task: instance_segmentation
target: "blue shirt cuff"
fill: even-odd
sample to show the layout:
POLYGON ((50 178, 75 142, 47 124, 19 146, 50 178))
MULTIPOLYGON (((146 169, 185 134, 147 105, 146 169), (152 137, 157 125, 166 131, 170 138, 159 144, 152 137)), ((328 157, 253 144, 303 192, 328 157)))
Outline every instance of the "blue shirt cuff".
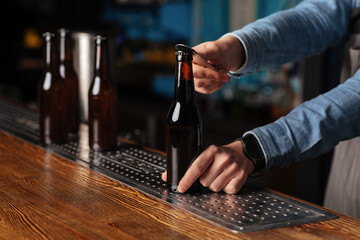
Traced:
POLYGON ((257 61, 257 56, 259 52, 261 52, 262 47, 261 46, 261 42, 260 38, 256 34, 246 27, 243 27, 245 28, 229 33, 225 34, 224 36, 230 35, 235 37, 240 41, 244 48, 245 52, 245 58, 246 56, 245 62, 240 68, 235 71, 231 71, 229 72, 230 76, 237 77, 248 75, 258 72, 260 70, 255 66, 258 66, 257 61))

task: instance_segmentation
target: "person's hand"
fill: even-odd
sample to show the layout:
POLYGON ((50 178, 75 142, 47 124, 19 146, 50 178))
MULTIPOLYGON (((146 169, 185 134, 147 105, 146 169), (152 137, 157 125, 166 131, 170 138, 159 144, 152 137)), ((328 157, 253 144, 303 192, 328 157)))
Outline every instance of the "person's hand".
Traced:
POLYGON ((236 37, 229 35, 227 35, 215 41, 211 41, 202 43, 198 45, 193 48, 195 50, 202 56, 206 59, 219 70, 219 72, 201 65, 195 61, 193 63, 193 69, 195 88, 197 92, 208 94, 212 93, 218 90, 226 83, 230 80, 230 76, 227 73, 230 71, 235 71, 243 65, 245 61, 245 52, 243 47, 240 41, 236 37))
MULTIPOLYGON (((236 141, 224 146, 216 146, 212 145, 202 152, 200 156, 194 161, 181 180, 178 186, 179 192, 184 193, 198 178, 204 187, 208 187, 215 192, 223 191, 229 194, 234 194, 238 192, 246 181, 249 174, 254 170, 254 163, 246 157, 243 152, 243 146, 241 141, 236 141)), ((162 180, 166 181, 167 177, 166 171, 162 176, 162 180)))

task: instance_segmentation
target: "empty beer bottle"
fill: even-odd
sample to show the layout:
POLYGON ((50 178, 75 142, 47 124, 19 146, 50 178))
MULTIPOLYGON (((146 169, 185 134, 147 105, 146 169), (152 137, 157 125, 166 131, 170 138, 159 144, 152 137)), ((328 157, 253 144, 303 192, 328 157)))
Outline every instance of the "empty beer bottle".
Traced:
MULTIPOLYGON (((192 66, 192 52, 175 48, 176 52, 176 62, 174 96, 173 101, 168 113, 167 120, 167 144, 166 148, 167 156, 167 186, 171 191, 178 192, 177 188, 180 181, 189 167, 202 151, 202 124, 200 115, 195 101, 194 84, 192 66)), ((197 180, 187 192, 195 192, 200 190, 200 184, 197 180)))
POLYGON ((97 35, 95 38, 95 56, 94 77, 89 90, 88 94, 89 114, 88 118, 89 124, 89 144, 91 149, 102 151, 105 150, 111 150, 117 147, 117 116, 118 112, 117 105, 117 92, 111 80, 108 46, 107 40, 104 36, 97 35))
POLYGON ((40 141, 47 144, 56 143, 63 143, 67 141, 67 130, 65 122, 66 116, 66 111, 64 103, 66 102, 65 87, 64 82, 59 73, 59 61, 55 38, 55 34, 47 32, 43 34, 45 41, 45 65, 43 77, 39 83, 38 88, 39 114, 40 136, 40 141))
POLYGON ((72 49, 72 45, 71 34, 69 30, 62 28, 58 32, 60 39, 60 76, 64 79, 67 91, 67 124, 69 131, 73 133, 77 133, 79 129, 79 82, 78 77, 74 69, 73 64, 72 49))

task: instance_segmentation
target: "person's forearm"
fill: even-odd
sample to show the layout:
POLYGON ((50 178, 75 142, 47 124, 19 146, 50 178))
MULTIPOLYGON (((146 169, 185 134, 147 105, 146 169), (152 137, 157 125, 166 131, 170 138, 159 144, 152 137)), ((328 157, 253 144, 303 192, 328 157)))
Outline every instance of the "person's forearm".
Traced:
POLYGON ((340 1, 334 0, 305 0, 295 8, 276 13, 248 25, 243 28, 232 33, 244 44, 247 54, 246 58, 247 64, 241 70, 235 73, 242 75, 254 73, 261 70, 278 68, 283 63, 299 60, 319 53, 328 47, 334 45, 340 41, 346 32, 351 8, 351 1, 344 0, 340 1))

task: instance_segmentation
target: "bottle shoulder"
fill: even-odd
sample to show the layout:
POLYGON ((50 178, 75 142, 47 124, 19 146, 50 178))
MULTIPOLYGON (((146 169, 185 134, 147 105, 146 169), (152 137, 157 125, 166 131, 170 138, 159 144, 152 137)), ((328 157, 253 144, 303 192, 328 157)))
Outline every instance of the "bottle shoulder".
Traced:
POLYGON ((78 81, 78 77, 76 72, 74 68, 65 64, 61 64, 59 69, 60 74, 65 80, 78 81))
POLYGON ((117 91, 113 84, 109 81, 105 81, 99 78, 95 77, 92 82, 89 88, 89 96, 99 96, 106 95, 104 96, 111 95, 117 95, 117 91))
POLYGON ((196 105, 197 104, 191 103, 177 102, 173 102, 168 112, 167 119, 168 124, 176 126, 177 125, 196 125, 201 124, 201 117, 198 109, 196 105))
POLYGON ((63 81, 60 75, 60 74, 53 73, 49 71, 45 71, 43 75, 41 80, 39 83, 39 88, 44 91, 46 91, 56 89, 63 87, 63 81))

